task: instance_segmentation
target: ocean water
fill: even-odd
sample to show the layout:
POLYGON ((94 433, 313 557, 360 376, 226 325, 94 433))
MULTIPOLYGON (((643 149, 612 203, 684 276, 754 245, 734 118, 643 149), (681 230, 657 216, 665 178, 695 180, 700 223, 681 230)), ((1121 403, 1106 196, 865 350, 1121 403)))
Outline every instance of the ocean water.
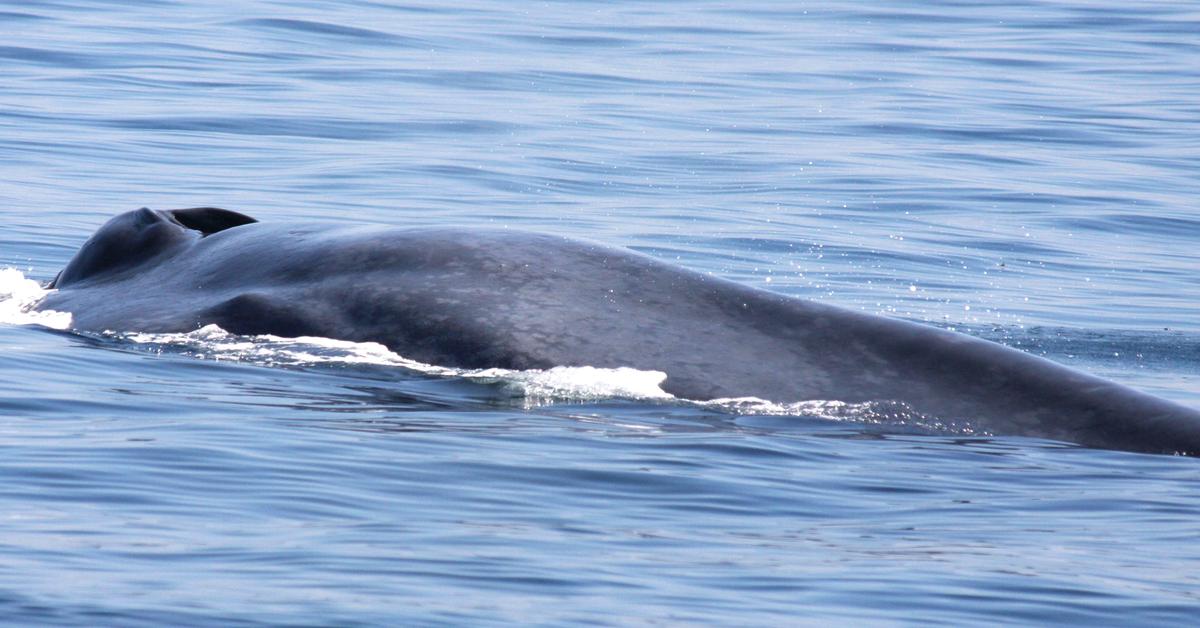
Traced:
POLYGON ((172 337, 71 333, 67 320, 30 315, 26 307, 94 229, 115 213, 141 207, 227 206, 267 221, 315 218, 387 225, 501 226, 588 237, 769 290, 952 328, 1008 344, 1200 408, 1200 7, 1186 2, 551 2, 396 3, 384 1, 19 0, 0 9, 0 325, 0 618, 14 625, 796 625, 1193 624, 1200 611, 1200 467, 1195 459, 1093 450, 1030 438, 889 434, 821 413, 704 405, 661 396, 652 373, 577 370, 467 374, 411 363, 374 345, 230 336, 214 329, 172 337))

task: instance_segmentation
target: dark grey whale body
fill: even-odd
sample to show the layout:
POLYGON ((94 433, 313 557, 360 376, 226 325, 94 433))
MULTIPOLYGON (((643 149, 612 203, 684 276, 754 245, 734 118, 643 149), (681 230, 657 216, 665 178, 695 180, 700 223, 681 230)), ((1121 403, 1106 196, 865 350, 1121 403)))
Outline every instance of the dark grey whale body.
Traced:
POLYGON ((991 342, 948 331, 767 292, 676 267, 630 251, 554 236, 503 230, 353 227, 316 223, 260 223, 242 214, 213 208, 157 211, 143 209, 114 217, 93 236, 55 280, 39 308, 71 312, 77 330, 187 332, 211 323, 237 334, 305 335, 381 343, 405 357, 442 366, 521 369, 565 366, 628 367, 667 372, 664 390, 687 399, 752 396, 780 402, 819 400, 900 402, 925 416, 967 425, 990 434, 1033 436, 1120 450, 1200 455, 1200 412, 991 342))

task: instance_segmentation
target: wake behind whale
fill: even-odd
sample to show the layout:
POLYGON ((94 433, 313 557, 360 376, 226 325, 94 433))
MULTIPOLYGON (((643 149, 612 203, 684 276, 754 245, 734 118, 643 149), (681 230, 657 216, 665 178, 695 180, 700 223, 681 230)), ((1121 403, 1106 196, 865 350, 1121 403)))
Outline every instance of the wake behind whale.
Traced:
POLYGON ((55 280, 40 309, 71 312, 75 329, 183 333, 213 324, 234 333, 325 337, 357 342, 377 342, 412 360, 454 368, 527 370, 560 367, 630 368, 667 373, 662 389, 680 398, 703 400, 749 396, 774 401, 832 400, 850 404, 898 404, 921 416, 994 434, 1036 436, 1097 447, 1161 453, 1200 454, 1200 412, 988 341, 940 329, 775 294, 682 269, 630 251, 557 236, 499 230, 383 228, 306 223, 262 224, 243 214, 212 208, 157 211, 145 209, 116 216, 91 237, 55 280))

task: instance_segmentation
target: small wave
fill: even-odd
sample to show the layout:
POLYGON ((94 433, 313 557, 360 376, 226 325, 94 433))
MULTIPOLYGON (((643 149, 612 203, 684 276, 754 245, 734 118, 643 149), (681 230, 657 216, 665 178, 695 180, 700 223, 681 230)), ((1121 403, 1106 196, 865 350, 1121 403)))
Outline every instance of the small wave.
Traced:
POLYGON ((231 334, 214 324, 188 333, 108 333, 104 335, 146 345, 183 349, 185 355, 206 359, 241 361, 268 366, 305 366, 323 364, 350 364, 399 367, 434 376, 459 377, 478 382, 501 384, 530 406, 564 400, 583 401, 616 398, 649 399, 674 399, 660 387, 667 374, 657 371, 644 371, 631 368, 555 367, 548 369, 513 370, 505 369, 462 369, 432 365, 408 359, 375 342, 356 342, 317 337, 286 338, 272 335, 242 336, 231 334))
POLYGON ((37 311, 33 309, 50 291, 43 289, 39 282, 27 278, 20 270, 12 268, 2 268, 0 272, 0 324, 17 325, 37 324, 56 329, 68 329, 71 324, 71 314, 66 312, 48 311, 37 311))
POLYGON ((267 366, 303 366, 341 364, 398 367, 436 377, 460 378, 484 384, 497 385, 527 408, 562 402, 585 402, 621 399, 648 401, 672 401, 734 415, 805 417, 963 435, 978 435, 970 426, 948 423, 923 415, 902 402, 876 401, 854 403, 834 400, 814 400, 780 403, 753 397, 724 398, 702 401, 677 398, 661 388, 667 377, 664 372, 621 367, 559 366, 547 369, 516 370, 495 368, 483 369, 465 369, 439 366, 408 359, 375 342, 356 342, 317 337, 288 338, 271 335, 241 336, 229 333, 214 324, 188 333, 106 333, 105 336, 150 346, 160 351, 167 349, 203 359, 238 361, 267 366))

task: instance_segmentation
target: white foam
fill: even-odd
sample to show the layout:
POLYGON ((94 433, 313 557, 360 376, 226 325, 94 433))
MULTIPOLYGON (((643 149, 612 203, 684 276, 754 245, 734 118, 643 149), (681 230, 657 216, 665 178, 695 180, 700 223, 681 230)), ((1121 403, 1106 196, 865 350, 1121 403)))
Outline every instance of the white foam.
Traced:
POLYGON ((140 344, 162 345, 183 349, 183 354, 204 359, 242 361, 271 366, 282 365, 307 365, 324 363, 369 364, 406 367, 424 371, 422 364, 403 358, 377 343, 359 343, 314 337, 286 338, 272 335, 240 336, 232 334, 215 325, 208 325, 190 333, 149 333, 143 332, 119 333, 105 332, 108 336, 117 337, 140 344))
POLYGON ((379 343, 345 341, 319 337, 286 338, 272 335, 244 336, 232 335, 213 324, 185 334, 156 334, 146 333, 108 334, 138 343, 161 345, 184 349, 184 354, 206 359, 243 361, 266 366, 301 366, 323 364, 352 364, 399 367, 439 377, 455 377, 502 386, 528 408, 564 401, 594 401, 610 399, 671 400, 740 415, 800 416, 842 421, 896 425, 929 425, 929 420, 902 403, 892 402, 851 403, 833 400, 813 400, 785 403, 778 403, 754 397, 724 398, 705 401, 679 399, 661 389, 668 376, 663 372, 629 368, 559 367, 525 370, 493 369, 461 369, 433 365, 405 358, 379 343))
POLYGON ((68 329, 71 324, 71 314, 66 312, 48 311, 37 311, 33 309, 51 291, 43 289, 37 281, 26 278, 20 270, 12 268, 2 268, 0 272, 0 324, 19 325, 35 324, 58 329, 68 329))
POLYGON ((464 369, 437 366, 408 359, 375 342, 354 342, 318 337, 286 338, 272 335, 242 336, 232 335, 214 324, 192 332, 180 334, 137 333, 105 334, 138 343, 182 348, 184 354, 205 359, 242 361, 269 366, 300 366, 320 364, 353 364, 400 367, 435 376, 458 377, 488 383, 499 383, 509 387, 516 396, 523 397, 528 406, 562 400, 591 400, 617 398, 648 399, 673 399, 660 388, 667 374, 657 371, 645 371, 629 368, 559 367, 542 370, 464 369))
POLYGON ((459 372, 460 376, 480 381, 498 381, 513 387, 526 398, 527 405, 564 399, 575 400, 597 400, 615 398, 642 399, 675 399, 672 395, 662 390, 661 386, 668 376, 660 371, 645 371, 627 367, 609 368, 559 366, 548 369, 521 370, 491 369, 459 372))

